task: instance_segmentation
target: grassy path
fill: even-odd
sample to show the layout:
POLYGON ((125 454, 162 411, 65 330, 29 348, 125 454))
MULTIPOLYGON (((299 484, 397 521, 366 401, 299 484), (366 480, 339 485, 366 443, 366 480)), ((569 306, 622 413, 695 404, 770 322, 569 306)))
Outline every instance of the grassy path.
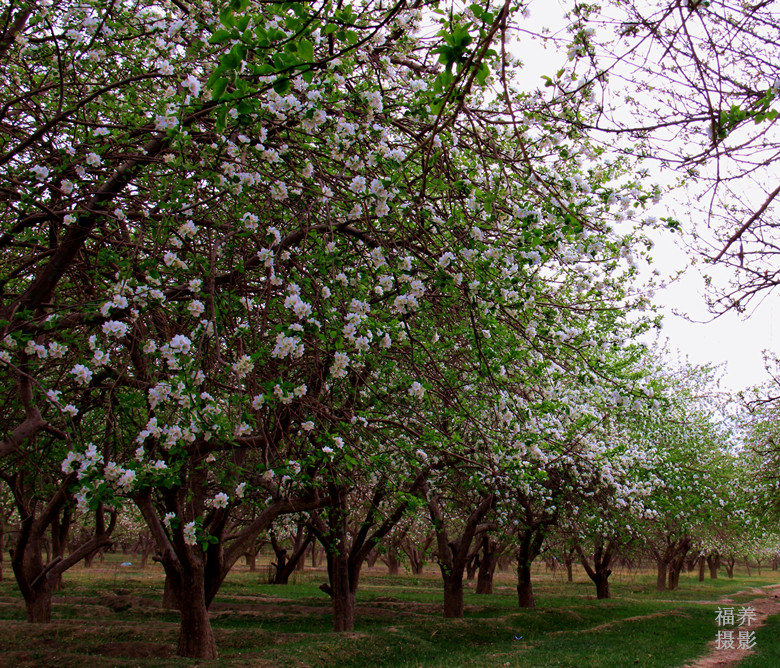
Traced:
MULTIPOLYGON (((751 607, 755 612, 755 618, 750 622, 749 631, 756 631, 765 625, 769 617, 773 615, 780 615, 780 585, 769 585, 761 588, 753 588, 747 591, 738 592, 737 595, 754 594, 760 594, 761 596, 745 604, 746 607, 751 607)), ((737 642, 734 647, 718 647, 717 639, 711 642, 709 652, 694 662, 686 666, 686 668, 727 668, 738 665, 749 656, 756 654, 755 649, 741 648, 737 642)), ((717 601, 720 606, 732 606, 734 602, 731 596, 724 596, 717 601)), ((756 639, 756 649, 761 650, 761 646, 756 639)), ((765 665, 777 665, 772 662, 765 665)))

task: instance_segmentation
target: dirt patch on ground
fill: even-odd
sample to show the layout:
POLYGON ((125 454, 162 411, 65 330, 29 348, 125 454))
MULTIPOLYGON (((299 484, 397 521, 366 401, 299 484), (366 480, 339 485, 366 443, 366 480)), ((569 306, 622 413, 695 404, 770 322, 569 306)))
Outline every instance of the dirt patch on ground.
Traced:
POLYGON ((658 612, 645 615, 628 617, 587 628, 573 631, 569 630, 551 632, 547 635, 568 634, 579 634, 595 632, 615 627, 624 623, 663 616, 683 616, 683 613, 675 610, 669 611, 658 612))
POLYGON ((172 646, 168 644, 163 644, 144 642, 112 642, 97 647, 96 651, 102 656, 108 657, 132 659, 137 658, 169 658, 174 655, 172 646))
MULTIPOLYGON (((745 604, 738 605, 753 608, 755 612, 755 618, 751 621, 749 630, 753 631, 765 624, 767 617, 780 613, 780 585, 773 585, 739 592, 734 597, 745 594, 757 594, 762 596, 745 604)), ((718 648, 717 638, 709 644, 710 650, 707 654, 690 664, 686 664, 685 668, 724 668, 736 666, 742 659, 755 652, 751 649, 739 649, 735 641, 735 648, 718 648)), ((734 602, 727 596, 718 600, 717 605, 730 605, 734 602)))

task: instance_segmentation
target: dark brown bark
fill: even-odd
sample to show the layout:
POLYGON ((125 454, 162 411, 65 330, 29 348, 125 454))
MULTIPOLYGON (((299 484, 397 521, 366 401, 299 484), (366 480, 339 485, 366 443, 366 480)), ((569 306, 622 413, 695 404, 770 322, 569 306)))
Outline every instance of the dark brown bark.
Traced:
POLYGON ((462 618, 464 610, 463 585, 462 569, 460 574, 455 574, 444 576, 444 590, 443 613, 445 618, 462 618))
POLYGON ((596 584, 597 599, 606 599, 610 598, 609 577, 612 572, 610 566, 614 557, 617 544, 600 536, 596 538, 593 556, 593 566, 589 563, 588 558, 579 544, 575 546, 579 554, 582 565, 589 577, 596 584))
POLYGON ((719 569, 721 564, 720 560, 720 556, 717 552, 706 556, 706 559, 710 574, 710 579, 717 579, 719 569))
POLYGON ((533 592, 530 564, 518 565, 518 582, 517 586, 518 604, 519 608, 535 608, 535 600, 533 592))
POLYGON ((437 494, 428 494, 428 507, 436 535, 438 560, 444 586, 444 617, 463 617, 463 576, 470 553, 470 546, 480 528, 480 523, 494 505, 495 497, 492 493, 484 496, 465 522, 461 535, 454 540, 449 540, 440 503, 437 494))
POLYGON ((256 554, 252 549, 244 554, 245 562, 249 569, 250 573, 256 572, 256 554))
POLYGON ((665 591, 667 586, 667 582, 668 562, 662 559, 656 559, 657 572, 656 587, 656 591, 665 591))
POLYGON ((171 585, 176 597, 180 614, 180 625, 177 652, 179 656, 209 660, 217 658, 217 648, 210 622, 206 600, 204 571, 205 567, 202 551, 199 546, 195 546, 187 562, 171 580, 171 585))
POLYGON ((734 567, 736 562, 736 558, 732 555, 729 555, 726 559, 724 565, 729 579, 733 578, 734 567))
POLYGON ((705 568, 706 560, 704 555, 700 555, 698 558, 698 582, 705 582, 705 568))
POLYGON ((162 600, 162 608, 170 610, 177 609, 179 608, 179 604, 176 593, 173 587, 170 576, 166 575, 164 583, 164 590, 162 600))
POLYGON ((270 541, 277 561, 272 563, 274 570, 271 584, 285 585, 294 571, 298 570, 299 565, 304 562, 304 557, 309 545, 314 539, 313 534, 301 523, 296 530, 296 534, 291 538, 292 550, 291 555, 279 542, 274 532, 270 531, 270 541))
POLYGON ((392 538, 387 542, 385 551, 380 557, 382 561, 387 567, 389 575, 395 576, 399 574, 400 570, 399 538, 392 538))
MULTIPOLYGON (((407 499, 398 503, 392 511, 385 515, 384 521, 377 526, 380 518, 380 509, 386 489, 380 482, 372 495, 367 512, 350 542, 348 527, 349 514, 348 499, 349 491, 345 486, 331 483, 329 487, 330 501, 324 517, 318 512, 311 512, 310 531, 325 548, 328 565, 329 584, 320 588, 331 596, 333 603, 333 630, 339 632, 354 630, 355 597, 362 567, 368 556, 392 530, 404 516, 408 507, 407 499)), ((409 486, 406 494, 413 495, 421 493, 427 476, 427 470, 421 470, 409 486)))
POLYGON ((540 554, 544 539, 547 523, 539 523, 519 532, 520 542, 516 555, 518 564, 517 568, 518 584, 517 582, 518 604, 519 608, 531 608, 535 607, 531 576, 531 570, 533 562, 540 554))
POLYGON ((692 545, 692 541, 689 536, 685 536, 677 542, 677 546, 676 553, 669 566, 668 587, 669 591, 677 589, 679 582, 679 578, 685 563, 685 559, 692 545))
POLYGON ((496 541, 492 539, 485 532, 482 541, 479 569, 477 579, 476 594, 492 594, 494 576, 500 554, 505 548, 496 541))
POLYGON ((573 547, 566 552, 564 556, 564 563, 566 567, 567 573, 567 582, 572 583, 573 581, 573 566, 575 550, 573 547))
POLYGON ((412 574, 417 575, 423 574, 428 552, 435 538, 435 533, 428 533, 422 543, 416 542, 413 538, 406 536, 401 544, 403 550, 409 560, 412 574))
POLYGON ((311 566, 315 569, 319 567, 320 560, 320 556, 318 548, 316 543, 312 543, 311 548, 311 566))
POLYGON ((19 478, 9 479, 19 515, 22 519, 14 543, 11 563, 16 580, 25 602, 28 622, 47 623, 51 620, 51 599, 53 590, 59 585, 62 573, 88 555, 110 543, 110 536, 116 523, 116 512, 111 511, 109 527, 106 527, 103 506, 97 507, 95 519, 95 534, 76 548, 66 557, 60 555, 44 560, 43 555, 47 531, 53 526, 61 526, 54 521, 68 503, 67 487, 73 481, 68 477, 39 514, 37 503, 19 478))
POLYGON ((611 597, 610 592, 609 580, 608 579, 612 571, 608 569, 602 569, 597 572, 596 578, 594 580, 597 590, 597 599, 608 599, 611 597))

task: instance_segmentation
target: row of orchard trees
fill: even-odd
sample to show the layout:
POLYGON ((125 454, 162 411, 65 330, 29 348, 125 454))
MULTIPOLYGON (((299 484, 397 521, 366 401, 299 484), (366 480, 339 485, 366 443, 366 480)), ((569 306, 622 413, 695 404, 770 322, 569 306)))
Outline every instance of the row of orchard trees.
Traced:
MULTIPOLYGON (((511 0, 467 6, 418 2, 216 3, 204 2, 22 4, 5 9, 0 47, 2 86, 0 317, 3 432, 0 473, 19 517, 11 564, 32 622, 50 619, 52 590, 68 567, 109 543, 120 507, 135 505, 151 534, 181 615, 179 654, 207 658, 217 656, 207 610, 231 566, 283 514, 307 512, 313 534, 327 548, 335 629, 351 629, 360 568, 369 552, 411 511, 425 512, 434 524, 448 615, 462 614, 462 569, 475 533, 487 521, 518 537, 524 565, 531 563, 549 526, 567 524, 603 593, 615 545, 670 520, 663 537, 707 521, 727 471, 686 461, 690 436, 720 468, 719 436, 705 417, 686 424, 686 401, 672 400, 675 378, 657 372, 634 339, 651 325, 645 296, 631 287, 649 243, 629 224, 660 192, 631 179, 628 162, 611 158, 585 134, 601 110, 590 97, 525 90, 511 46, 525 9, 511 0), (63 549, 75 508, 92 513, 94 530, 75 550, 63 549), (683 506, 693 483, 701 486, 694 517, 683 506), (53 535, 53 558, 44 562, 42 540, 53 535)), ((531 597, 529 574, 522 571, 520 599, 531 597)))

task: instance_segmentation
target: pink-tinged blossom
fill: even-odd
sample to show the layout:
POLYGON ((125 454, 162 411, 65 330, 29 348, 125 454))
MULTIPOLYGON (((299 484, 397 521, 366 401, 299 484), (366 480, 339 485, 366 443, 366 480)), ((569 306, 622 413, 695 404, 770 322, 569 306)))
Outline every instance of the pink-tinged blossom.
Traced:
POLYGON ((193 300, 188 304, 187 309, 193 317, 199 317, 205 310, 205 306, 201 301, 196 299, 197 300, 193 300))
POLYGON ((214 508, 226 508, 229 502, 229 498, 227 494, 223 492, 220 492, 210 499, 206 501, 206 506, 214 508))
POLYGON ((175 353, 186 354, 190 352, 191 348, 191 340, 187 337, 183 335, 175 335, 171 340, 169 344, 170 349, 175 353))
POLYGON ((102 331, 108 336, 112 336, 118 338, 124 337, 128 330, 128 326, 125 322, 111 320, 103 324, 102 331))
POLYGON ((185 544, 191 546, 195 546, 197 542, 196 533, 195 522, 193 521, 186 524, 183 529, 183 536, 185 544))
POLYGON ((336 352, 334 356, 334 361, 330 368, 330 372, 333 377, 337 379, 344 378, 347 374, 346 370, 350 361, 348 355, 342 352, 336 352))
POLYGON ((42 182, 48 177, 49 173, 49 169, 44 166, 39 166, 35 165, 37 166, 32 167, 30 171, 34 174, 37 180, 42 182))
POLYGON ((183 87, 187 89, 193 97, 198 97, 201 89, 201 85, 198 79, 191 74, 184 79, 182 83, 183 87))
POLYGON ((408 390, 409 394, 418 400, 421 400, 424 395, 425 391, 424 387, 418 382, 414 381, 408 390))
POLYGON ((91 381, 92 377, 92 372, 89 368, 84 365, 80 364, 76 364, 70 372, 72 374, 75 376, 77 382, 81 385, 87 385, 91 381))

